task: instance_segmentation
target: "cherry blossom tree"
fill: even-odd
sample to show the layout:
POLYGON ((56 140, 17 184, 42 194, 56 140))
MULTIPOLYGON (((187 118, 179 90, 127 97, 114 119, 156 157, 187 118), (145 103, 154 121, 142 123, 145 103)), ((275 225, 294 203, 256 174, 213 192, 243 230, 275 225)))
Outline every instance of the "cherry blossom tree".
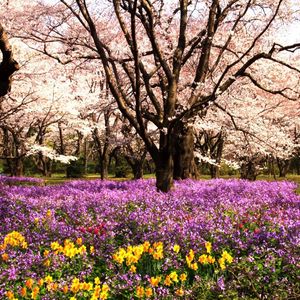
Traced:
POLYGON ((78 0, 74 1, 62 0, 53 3, 44 1, 34 6, 34 10, 26 11, 23 17, 29 17, 31 28, 18 28, 19 34, 38 50, 64 64, 76 60, 79 65, 83 61, 100 61, 99 69, 103 70, 111 93, 115 99, 120 111, 143 140, 156 166, 157 189, 167 191, 172 187, 173 177, 183 178, 195 175, 193 164, 193 143, 191 124, 199 112, 203 112, 213 103, 218 103, 223 96, 241 91, 238 87, 246 77, 253 86, 271 94, 280 94, 285 97, 296 99, 297 93, 286 88, 286 83, 282 76, 282 86, 277 86, 264 80, 265 76, 270 79, 270 68, 260 67, 270 65, 283 66, 298 75, 299 70, 289 63, 289 57, 285 53, 295 54, 299 48, 299 42, 286 45, 276 43, 274 32, 283 24, 284 20, 292 21, 294 6, 287 0, 266 1, 255 0, 167 1, 130 0, 94 1, 78 0), (148 122, 153 123, 160 132, 158 145, 148 131, 148 122))

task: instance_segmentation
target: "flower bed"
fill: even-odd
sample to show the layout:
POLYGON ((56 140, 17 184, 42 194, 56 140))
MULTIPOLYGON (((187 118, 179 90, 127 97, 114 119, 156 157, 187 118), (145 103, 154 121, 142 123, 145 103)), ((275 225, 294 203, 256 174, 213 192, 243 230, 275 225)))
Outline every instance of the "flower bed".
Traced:
POLYGON ((177 182, 174 190, 167 194, 156 192, 154 181, 144 180, 125 182, 97 181, 72 181, 58 186, 14 186, 1 183, 0 177, 0 299, 198 299, 290 299, 299 297, 300 197, 293 192, 296 186, 289 182, 250 182, 239 180, 183 181, 177 182))

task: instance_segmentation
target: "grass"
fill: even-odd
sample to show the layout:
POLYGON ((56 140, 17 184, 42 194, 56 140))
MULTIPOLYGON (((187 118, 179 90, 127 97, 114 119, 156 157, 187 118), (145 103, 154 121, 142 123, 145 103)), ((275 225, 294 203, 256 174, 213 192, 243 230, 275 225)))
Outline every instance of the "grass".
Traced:
MULTIPOLYGON (((272 181, 277 180, 279 181, 286 180, 295 182, 298 186, 297 190, 296 188, 296 193, 300 194, 300 175, 289 174, 284 178, 280 177, 276 177, 276 179, 275 180, 273 176, 265 175, 259 175, 256 180, 261 180, 272 181)), ((58 173, 54 173, 51 177, 43 177, 44 180, 47 185, 64 183, 65 182, 71 180, 75 180, 72 178, 66 178, 65 174, 58 173)), ((108 179, 118 181, 129 180, 133 178, 132 174, 125 178, 126 177, 120 178, 116 178, 113 174, 109 174, 108 179)), ((79 178, 85 180, 89 180, 100 179, 99 174, 89 174, 83 178, 79 178)), ((155 174, 145 174, 143 178, 148 179, 155 178, 155 174)), ((224 175, 220 177, 226 179, 234 178, 238 178, 239 177, 235 175, 231 176, 227 175, 224 175)), ((206 180, 208 180, 212 178, 208 175, 201 175, 199 179, 206 180)))

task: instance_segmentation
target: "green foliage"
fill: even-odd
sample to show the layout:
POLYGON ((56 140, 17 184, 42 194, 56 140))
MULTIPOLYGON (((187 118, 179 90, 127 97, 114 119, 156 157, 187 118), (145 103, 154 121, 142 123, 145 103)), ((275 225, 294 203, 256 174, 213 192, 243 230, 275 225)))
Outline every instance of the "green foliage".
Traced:
POLYGON ((71 161, 69 165, 67 166, 66 173, 67 178, 80 178, 84 176, 85 175, 85 171, 84 160, 83 158, 79 158, 79 159, 75 161, 71 161))

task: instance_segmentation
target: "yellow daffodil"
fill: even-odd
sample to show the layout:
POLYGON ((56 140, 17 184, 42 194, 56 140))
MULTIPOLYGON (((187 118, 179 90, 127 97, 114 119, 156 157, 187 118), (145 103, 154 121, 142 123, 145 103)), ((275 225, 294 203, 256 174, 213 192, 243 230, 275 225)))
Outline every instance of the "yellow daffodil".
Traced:
POLYGON ((173 251, 177 253, 179 253, 180 249, 180 246, 177 244, 176 243, 173 247, 173 251))

